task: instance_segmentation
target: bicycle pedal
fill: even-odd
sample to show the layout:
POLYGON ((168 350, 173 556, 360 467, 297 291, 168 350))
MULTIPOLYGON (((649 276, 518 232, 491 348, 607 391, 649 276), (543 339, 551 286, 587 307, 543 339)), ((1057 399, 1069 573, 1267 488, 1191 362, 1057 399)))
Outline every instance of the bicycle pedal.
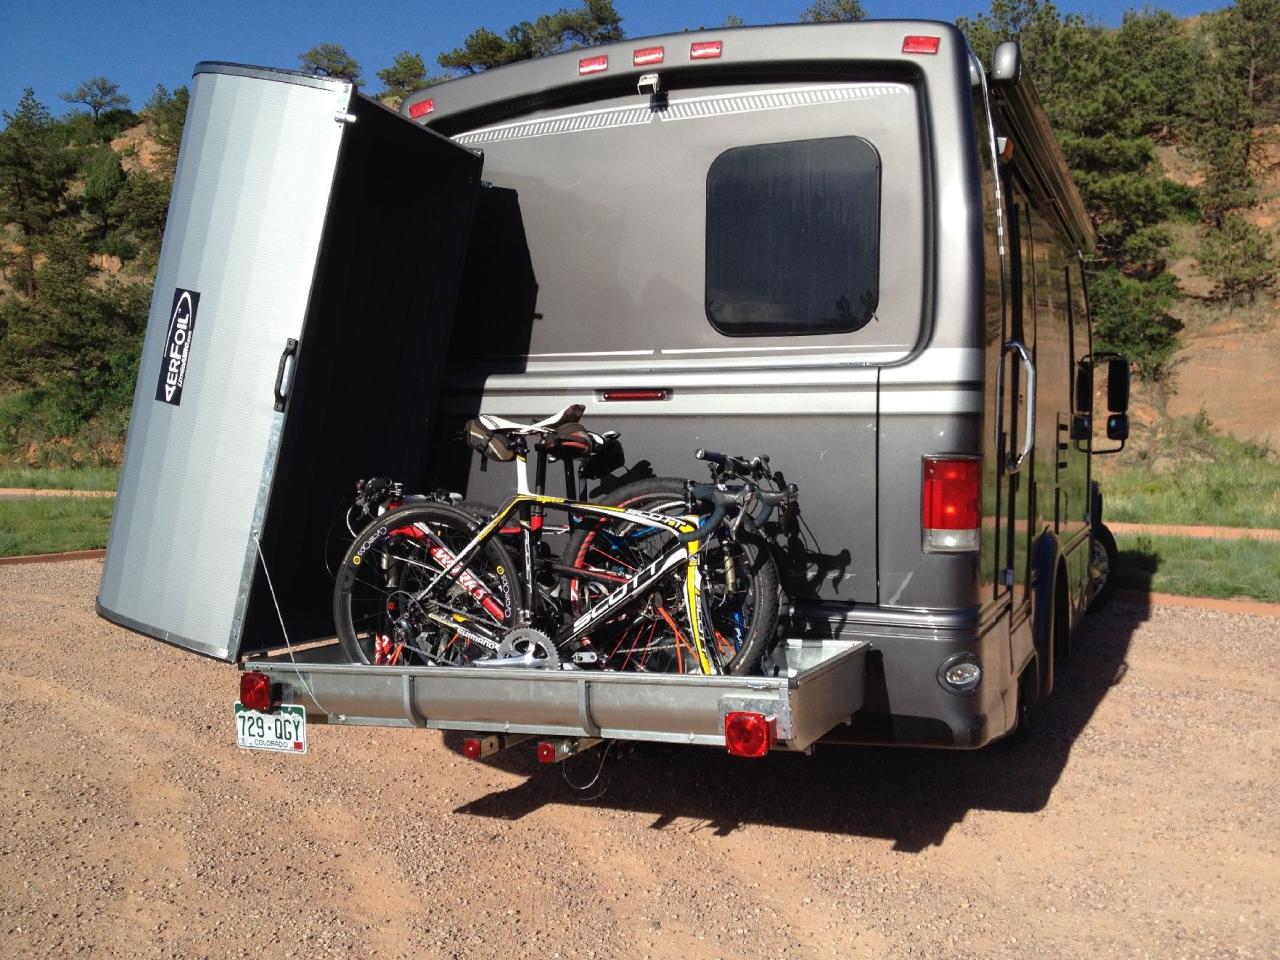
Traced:
POLYGON ((572 661, 576 664, 594 664, 599 662, 598 653, 594 650, 579 650, 572 655, 572 661))

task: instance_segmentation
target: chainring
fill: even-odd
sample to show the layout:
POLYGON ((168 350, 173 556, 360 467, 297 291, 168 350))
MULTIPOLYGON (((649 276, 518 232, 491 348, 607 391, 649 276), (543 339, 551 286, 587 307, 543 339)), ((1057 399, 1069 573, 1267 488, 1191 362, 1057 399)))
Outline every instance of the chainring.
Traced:
POLYGON ((524 627, 509 631, 500 642, 496 657, 500 659, 515 657, 522 657, 532 651, 535 660, 539 661, 539 667, 545 669, 558 669, 561 662, 559 654, 553 642, 545 633, 531 627, 524 627))

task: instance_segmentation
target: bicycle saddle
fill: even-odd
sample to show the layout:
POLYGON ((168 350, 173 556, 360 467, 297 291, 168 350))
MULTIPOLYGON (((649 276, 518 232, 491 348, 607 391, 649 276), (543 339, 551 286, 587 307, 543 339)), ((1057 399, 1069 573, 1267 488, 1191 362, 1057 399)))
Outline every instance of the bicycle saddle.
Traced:
POLYGON ((526 424, 508 420, 492 415, 481 414, 478 419, 483 426, 491 430, 526 435, 549 433, 561 425, 580 422, 585 409, 584 404, 571 404, 552 416, 531 424, 526 424))

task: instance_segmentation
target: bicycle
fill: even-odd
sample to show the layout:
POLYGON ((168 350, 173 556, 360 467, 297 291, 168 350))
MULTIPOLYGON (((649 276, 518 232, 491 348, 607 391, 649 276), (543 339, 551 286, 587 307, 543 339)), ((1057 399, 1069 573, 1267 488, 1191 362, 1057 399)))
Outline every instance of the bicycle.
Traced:
MULTIPOLYGON (((682 511, 661 512, 544 493, 547 459, 571 460, 591 452, 591 435, 578 423, 583 407, 577 404, 532 426, 484 416, 468 424, 468 444, 491 460, 515 462, 518 493, 484 521, 459 506, 436 502, 415 502, 379 516, 362 531, 344 557, 334 591, 334 617, 342 645, 352 662, 656 670, 707 674, 744 672, 754 665, 777 622, 777 576, 771 556, 750 539, 775 508, 795 502, 795 488, 765 492, 751 474, 765 475, 761 457, 749 470, 729 470, 748 461, 714 455, 712 484, 685 484, 682 511), (570 564, 546 555, 541 538, 548 509, 566 514, 572 544, 607 539, 609 564, 570 564), (519 576, 500 535, 518 517, 521 560, 519 576), (736 566, 737 551, 724 546, 748 539, 751 563, 736 566), (535 487, 529 489, 526 459, 536 453, 535 487), (753 597, 751 609, 731 608, 739 595, 753 597), (621 631, 620 622, 640 623, 648 633, 621 631), (707 557, 719 560, 721 569, 708 577, 707 557), (700 525, 693 506, 711 513, 700 525), (628 647, 598 642, 623 637, 628 647), (626 571, 629 558, 644 563, 626 571), (715 546, 703 547, 713 534, 715 546)), ((633 494, 624 486, 612 496, 624 501, 633 494)))

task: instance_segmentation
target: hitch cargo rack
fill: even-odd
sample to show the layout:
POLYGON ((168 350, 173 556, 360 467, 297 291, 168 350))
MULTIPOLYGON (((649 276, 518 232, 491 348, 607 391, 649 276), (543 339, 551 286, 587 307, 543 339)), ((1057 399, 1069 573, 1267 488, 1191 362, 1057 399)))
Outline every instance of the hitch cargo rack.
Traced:
POLYGON ((337 642, 243 661, 240 670, 264 672, 279 689, 281 702, 302 705, 312 723, 432 728, 442 730, 565 738, 616 739, 725 747, 725 716, 735 712, 757 713, 769 720, 777 746, 804 752, 835 726, 848 722, 863 701, 865 656, 871 645, 867 640, 786 640, 779 643, 765 665, 774 676, 703 676, 601 671, 412 666, 373 666, 347 663, 337 642))

